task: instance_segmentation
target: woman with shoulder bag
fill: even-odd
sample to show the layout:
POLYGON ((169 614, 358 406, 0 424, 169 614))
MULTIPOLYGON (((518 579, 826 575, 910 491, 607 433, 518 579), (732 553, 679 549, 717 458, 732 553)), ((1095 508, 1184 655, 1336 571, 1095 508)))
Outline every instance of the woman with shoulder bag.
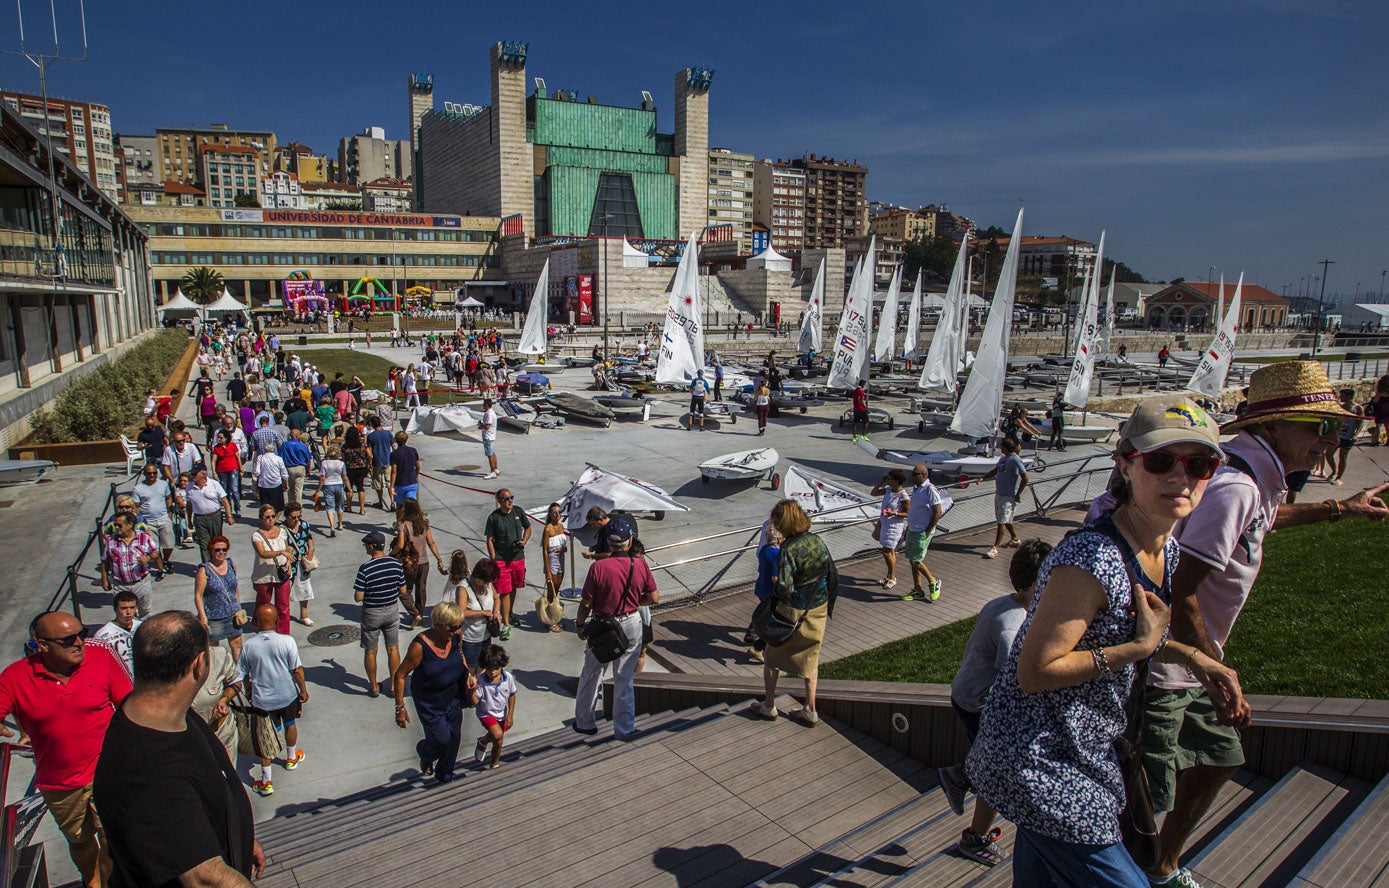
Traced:
POLYGON ((779 551, 777 572, 768 606, 783 620, 795 625, 788 638, 778 645, 768 637, 763 666, 765 700, 753 706, 754 713, 766 719, 775 719, 779 713, 775 705, 776 688, 780 673, 804 679, 806 701, 803 708, 790 712, 788 716, 810 727, 818 723, 815 697, 820 649, 837 594, 838 574, 828 547, 811 529, 810 519, 798 503, 790 499, 780 501, 771 511, 771 525, 784 539, 779 551))
POLYGON ((405 592, 402 598, 402 603, 412 619, 412 628, 421 625, 427 604, 427 593, 429 566, 424 557, 424 549, 428 549, 433 555, 441 575, 448 573, 433 537, 428 520, 416 499, 410 497, 401 505, 399 521, 393 556, 400 560, 405 571, 405 592))
POLYGON ((241 671, 230 651, 216 640, 211 640, 209 650, 209 672, 191 705, 192 710, 212 727, 218 738, 227 750, 229 758, 233 763, 237 760, 239 736, 236 720, 231 714, 230 703, 240 693, 243 677, 241 671))
POLYGON ((462 635, 464 656, 475 670, 483 649, 491 644, 492 632, 490 623, 500 628, 500 602, 493 585, 500 576, 500 569, 494 560, 487 558, 479 559, 469 573, 466 555, 461 549, 453 553, 449 578, 455 585, 455 599, 463 614, 462 635))
POLYGON ((1187 662, 1203 682, 1228 669, 1185 645, 1167 641, 1171 580, 1180 553, 1172 528, 1193 511, 1222 459, 1218 424, 1186 396, 1169 396, 1146 401, 1127 421, 1114 456, 1117 475, 1111 491, 1119 505, 1061 541, 1040 568, 1035 593, 1008 660, 995 681, 966 765, 969 780, 987 803, 1017 825, 1013 878, 1018 886, 1096 885, 1147 888, 1149 881, 1121 842, 1121 813, 1132 806, 1116 744, 1130 729, 1126 706, 1155 650, 1162 661, 1187 662))
POLYGON ((313 627, 314 621, 309 617, 308 604, 314 597, 310 574, 318 567, 311 525, 302 518, 302 505, 293 502, 286 510, 283 528, 287 534, 289 543, 296 556, 292 569, 290 601, 299 603, 299 620, 305 627, 313 627))
POLYGON ((252 581, 256 594, 255 607, 272 603, 279 612, 275 630, 281 634, 290 634, 289 596, 294 564, 298 558, 289 541, 289 534, 275 522, 277 513, 273 506, 263 505, 259 509, 260 526, 252 535, 252 543, 256 556, 253 568, 252 581))
POLYGON ((239 601, 237 572, 229 556, 230 541, 225 535, 217 535, 208 540, 209 560, 198 567, 195 577, 194 602, 199 619, 208 630, 210 639, 216 641, 227 639, 234 659, 239 659, 242 641, 242 627, 247 621, 247 616, 239 601))

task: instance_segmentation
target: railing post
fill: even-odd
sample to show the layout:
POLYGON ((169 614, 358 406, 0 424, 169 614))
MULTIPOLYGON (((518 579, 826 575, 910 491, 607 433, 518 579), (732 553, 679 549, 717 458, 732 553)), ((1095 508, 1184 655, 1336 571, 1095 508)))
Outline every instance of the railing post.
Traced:
POLYGON ((78 600, 77 583, 78 576, 76 566, 70 565, 67 570, 67 578, 68 592, 74 616, 80 624, 82 621, 81 608, 78 600))

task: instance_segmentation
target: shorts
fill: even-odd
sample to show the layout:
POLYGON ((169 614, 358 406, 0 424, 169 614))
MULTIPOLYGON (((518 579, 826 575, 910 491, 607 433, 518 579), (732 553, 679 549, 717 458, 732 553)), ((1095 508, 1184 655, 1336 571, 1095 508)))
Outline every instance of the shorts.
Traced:
POLYGON ((302 713, 302 702, 297 698, 286 706, 275 710, 268 710, 267 713, 272 723, 277 727, 288 727, 293 726, 302 713))
POLYGON ((935 532, 907 530, 906 534, 905 553, 909 562, 914 563, 920 563, 924 561, 931 541, 935 532))
POLYGON ((1000 494, 995 494, 994 501, 995 520, 997 524, 1013 524, 1017 501, 1016 496, 1008 496, 1000 494))
POLYGON ((156 519, 142 518, 148 529, 156 535, 157 541, 161 551, 175 548, 175 537, 171 518, 167 516, 156 519))
POLYGON ((1348 450, 1353 448, 1354 444, 1354 439, 1340 438, 1339 441, 1339 448, 1343 450, 1348 450))
POLYGON ((507 729, 504 723, 504 719, 499 719, 491 715, 480 715, 479 718, 481 724, 486 728, 490 728, 494 726, 500 727, 504 734, 507 729))
POLYGON ((490 457, 494 455, 495 446, 495 442, 496 441, 484 438, 482 442, 484 453, 485 456, 490 457))
POLYGON ((865 410, 852 410, 852 422, 855 424, 862 423, 867 424, 870 420, 869 412, 865 410))
POLYGON ((970 745, 973 745, 978 734, 982 712, 972 712, 964 708, 954 699, 952 694, 951 701, 952 707, 957 717, 964 728, 970 745))
POLYGON ((418 499, 418 493, 419 485, 417 483, 408 485, 399 485, 394 488, 394 499, 395 503, 400 504, 409 499, 418 499))
POLYGON ((473 669, 478 668, 479 659, 482 651, 492 643, 491 638, 485 638, 481 641, 474 642, 465 640, 461 642, 463 655, 468 666, 473 669))
POLYGON ((398 647, 399 617, 399 606, 394 603, 388 606, 372 608, 363 608, 360 619, 361 641, 361 648, 365 650, 376 650, 384 633, 386 647, 398 647))
POLYGON ((512 594, 522 589, 525 584, 525 561, 522 557, 511 561, 496 560, 496 563, 501 572, 494 586, 496 593, 500 595, 512 594))
POLYGON ((334 484, 323 487, 323 505, 325 510, 329 512, 343 512, 346 500, 346 492, 343 485, 334 484))
POLYGON ((384 493, 389 477, 389 466, 378 466, 372 468, 371 473, 372 486, 378 495, 384 493))
POLYGON ((1216 724, 1216 711, 1204 688, 1171 690, 1148 686, 1145 695, 1143 747, 1142 754, 1157 812, 1172 809, 1178 771, 1198 764, 1222 767, 1238 767, 1245 761, 1239 734, 1234 727, 1216 724))
POLYGON ((360 469, 348 469, 347 476, 348 482, 353 491, 360 492, 365 491, 366 481, 371 469, 362 468, 360 469))
POLYGON ((235 625, 234 615, 221 619, 208 618, 209 640, 218 642, 235 638, 243 635, 242 628, 235 625))
POLYGON ((698 416, 703 417, 705 414, 705 397, 701 396, 692 396, 691 398, 689 411, 692 416, 698 416))
POLYGON ((1289 473, 1286 478, 1286 481, 1289 491, 1295 493, 1300 493, 1304 488, 1311 475, 1311 470, 1301 470, 1289 473))

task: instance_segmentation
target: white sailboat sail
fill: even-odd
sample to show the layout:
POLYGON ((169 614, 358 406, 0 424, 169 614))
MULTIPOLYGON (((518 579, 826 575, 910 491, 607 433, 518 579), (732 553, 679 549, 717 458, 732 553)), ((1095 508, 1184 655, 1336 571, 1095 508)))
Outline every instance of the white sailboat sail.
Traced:
POLYGON ((1224 286, 1223 271, 1222 269, 1220 280, 1218 294, 1217 311, 1214 317, 1217 319, 1223 319, 1224 315, 1224 286))
POLYGON ((825 284, 824 282, 825 260, 822 258, 812 289, 811 295, 803 317, 798 345, 798 352, 803 355, 811 351, 820 352, 822 348, 822 338, 824 295, 825 284))
POLYGON ((961 244, 947 290, 941 316, 929 346, 918 385, 922 390, 954 393, 957 387, 960 357, 958 351, 959 337, 957 328, 960 315, 959 304, 964 285, 969 238, 967 232, 961 244))
POLYGON ((916 362, 919 358, 920 319, 923 278, 922 270, 919 270, 908 311, 908 317, 903 348, 903 359, 908 362, 916 362))
POLYGON ((818 476, 794 464, 789 464, 786 470, 783 485, 783 492, 786 497, 797 502, 811 518, 812 523, 854 522, 880 515, 877 499, 832 480, 818 476))
POLYGON ((894 356, 894 342, 903 267, 899 264, 894 271, 879 319, 879 327, 874 348, 874 352, 878 361, 890 361, 894 356))
POLYGON ((1024 211, 1020 209, 999 276, 989 314, 972 372, 962 394, 950 427, 952 432, 974 438, 990 437, 996 432, 1002 403, 1007 366, 1009 341, 1014 303, 1024 211))
POLYGON ((1100 327, 1099 342, 1097 353, 1109 357, 1109 345, 1113 335, 1115 322, 1114 301, 1114 292, 1117 270, 1117 266, 1111 269, 1111 274, 1107 290, 1104 314, 1100 327))
POLYGON ((541 270, 526 318, 517 352, 524 354, 545 355, 548 321, 549 261, 548 256, 541 270))
POLYGON ((1072 356, 1072 365, 1064 396, 1065 403, 1082 409, 1088 404, 1089 390, 1093 378, 1098 334, 1098 311, 1100 279, 1102 274, 1105 237, 1106 232, 1102 231, 1093 268, 1087 271, 1084 301, 1081 312, 1077 319, 1077 331, 1072 356))
POLYGON ((869 250, 857 266, 847 293, 834 344, 834 355, 829 377, 826 384, 830 388, 853 389, 861 379, 866 379, 871 321, 872 278, 875 265, 875 241, 870 241, 869 250))
POLYGON ((1188 390, 1214 398, 1220 396, 1232 363, 1239 318, 1243 273, 1241 273, 1230 303, 1212 344, 1203 355, 1187 386, 1188 390))
POLYGON ((679 384, 690 381, 704 365, 704 352, 701 322, 696 231, 691 233, 673 282, 658 358, 655 379, 657 383, 679 384))

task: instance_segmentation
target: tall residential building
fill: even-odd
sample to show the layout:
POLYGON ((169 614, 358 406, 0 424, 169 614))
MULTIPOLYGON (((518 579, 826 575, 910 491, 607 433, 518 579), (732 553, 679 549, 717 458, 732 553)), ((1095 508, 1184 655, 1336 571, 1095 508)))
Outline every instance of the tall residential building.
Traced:
POLYGON ((249 146, 209 143, 201 146, 199 150, 200 172, 199 180, 206 194, 207 205, 211 207, 233 207, 237 197, 249 195, 258 199, 260 174, 258 169, 259 159, 256 150, 249 146))
POLYGON ((973 220, 950 211, 948 206, 943 204, 922 206, 918 211, 923 214, 933 214, 935 218, 935 230, 937 234, 951 237, 957 241, 962 239, 965 232, 973 230, 976 226, 973 220))
MULTIPOLYGON (((408 119, 410 152, 412 159, 419 146, 418 138, 419 128, 424 115, 434 109, 433 88, 433 74, 415 73, 408 77, 408 93, 409 115, 408 119)), ((401 177, 409 177, 408 169, 401 177)))
MULTIPOLYGON (((203 149, 208 146, 238 149, 226 154, 237 154, 239 165, 249 165, 255 167, 245 175, 241 190, 255 194, 258 179, 272 171, 276 148, 276 133, 269 131, 230 130, 225 124, 211 124, 207 129, 187 128, 160 128, 156 130, 158 176, 160 181, 191 185, 207 193, 210 202, 212 184, 203 178, 205 171, 203 149)), ((219 165, 219 181, 216 187, 220 190, 225 188, 219 165)), ((212 206, 224 205, 211 201, 212 206)))
POLYGON ((708 200, 708 226, 726 226, 732 229, 731 242, 735 243, 737 255, 750 255, 752 247, 752 231, 754 211, 754 159, 753 155, 737 153, 728 148, 714 148, 709 151, 708 200))
MULTIPOLYGON (((1019 274, 1023 276, 1051 276, 1067 282, 1080 278, 1093 268, 1096 255, 1096 245, 1092 243, 1064 236, 1038 236, 1024 235, 1019 250, 1019 274)), ((981 243, 995 244, 1000 256, 1006 251, 1011 241, 1010 237, 998 237, 981 243)))
POLYGON ((52 135, 55 151, 64 155, 102 191, 114 200, 119 199, 119 185, 116 174, 116 156, 109 110, 105 105, 49 97, 45 114, 43 97, 0 90, 0 97, 43 136, 52 135))
POLYGON ((754 166, 754 221, 768 229, 772 248, 782 253, 802 251, 805 247, 805 209, 806 173, 782 161, 763 159, 754 166))
POLYGON ((536 77, 534 93, 527 96, 526 43, 510 41, 496 43, 490 51, 492 103, 485 107, 450 103, 425 115, 419 134, 419 165, 415 172, 416 206, 422 211, 517 218, 505 223, 533 235, 579 236, 606 235, 643 239, 678 239, 708 225, 708 96, 713 70, 687 67, 675 77, 675 133, 657 132, 657 106, 647 91, 638 107, 609 106, 562 89, 551 91, 536 77))
POLYGON ((132 200, 130 189, 134 186, 158 186, 161 181, 158 170, 157 157, 158 150, 156 137, 119 134, 115 137, 116 164, 115 169, 120 203, 139 202, 132 200))
POLYGON ((386 139, 384 127, 369 126, 360 134, 342 139, 339 148, 339 165, 342 181, 357 186, 382 178, 410 178, 413 165, 410 142, 406 140, 386 139))
POLYGON ((319 182, 332 181, 335 177, 337 162, 325 155, 317 154, 306 146, 294 141, 278 147, 274 167, 276 171, 292 172, 302 182, 319 182))
POLYGON ((848 239, 868 234, 868 218, 866 194, 866 180, 868 169, 851 162, 809 154, 789 162, 791 166, 806 171, 806 222, 805 247, 810 248, 844 247, 848 239))
POLYGON ((888 209, 870 220, 870 232, 879 236, 905 242, 935 238, 937 214, 933 212, 921 212, 908 209, 888 209))

